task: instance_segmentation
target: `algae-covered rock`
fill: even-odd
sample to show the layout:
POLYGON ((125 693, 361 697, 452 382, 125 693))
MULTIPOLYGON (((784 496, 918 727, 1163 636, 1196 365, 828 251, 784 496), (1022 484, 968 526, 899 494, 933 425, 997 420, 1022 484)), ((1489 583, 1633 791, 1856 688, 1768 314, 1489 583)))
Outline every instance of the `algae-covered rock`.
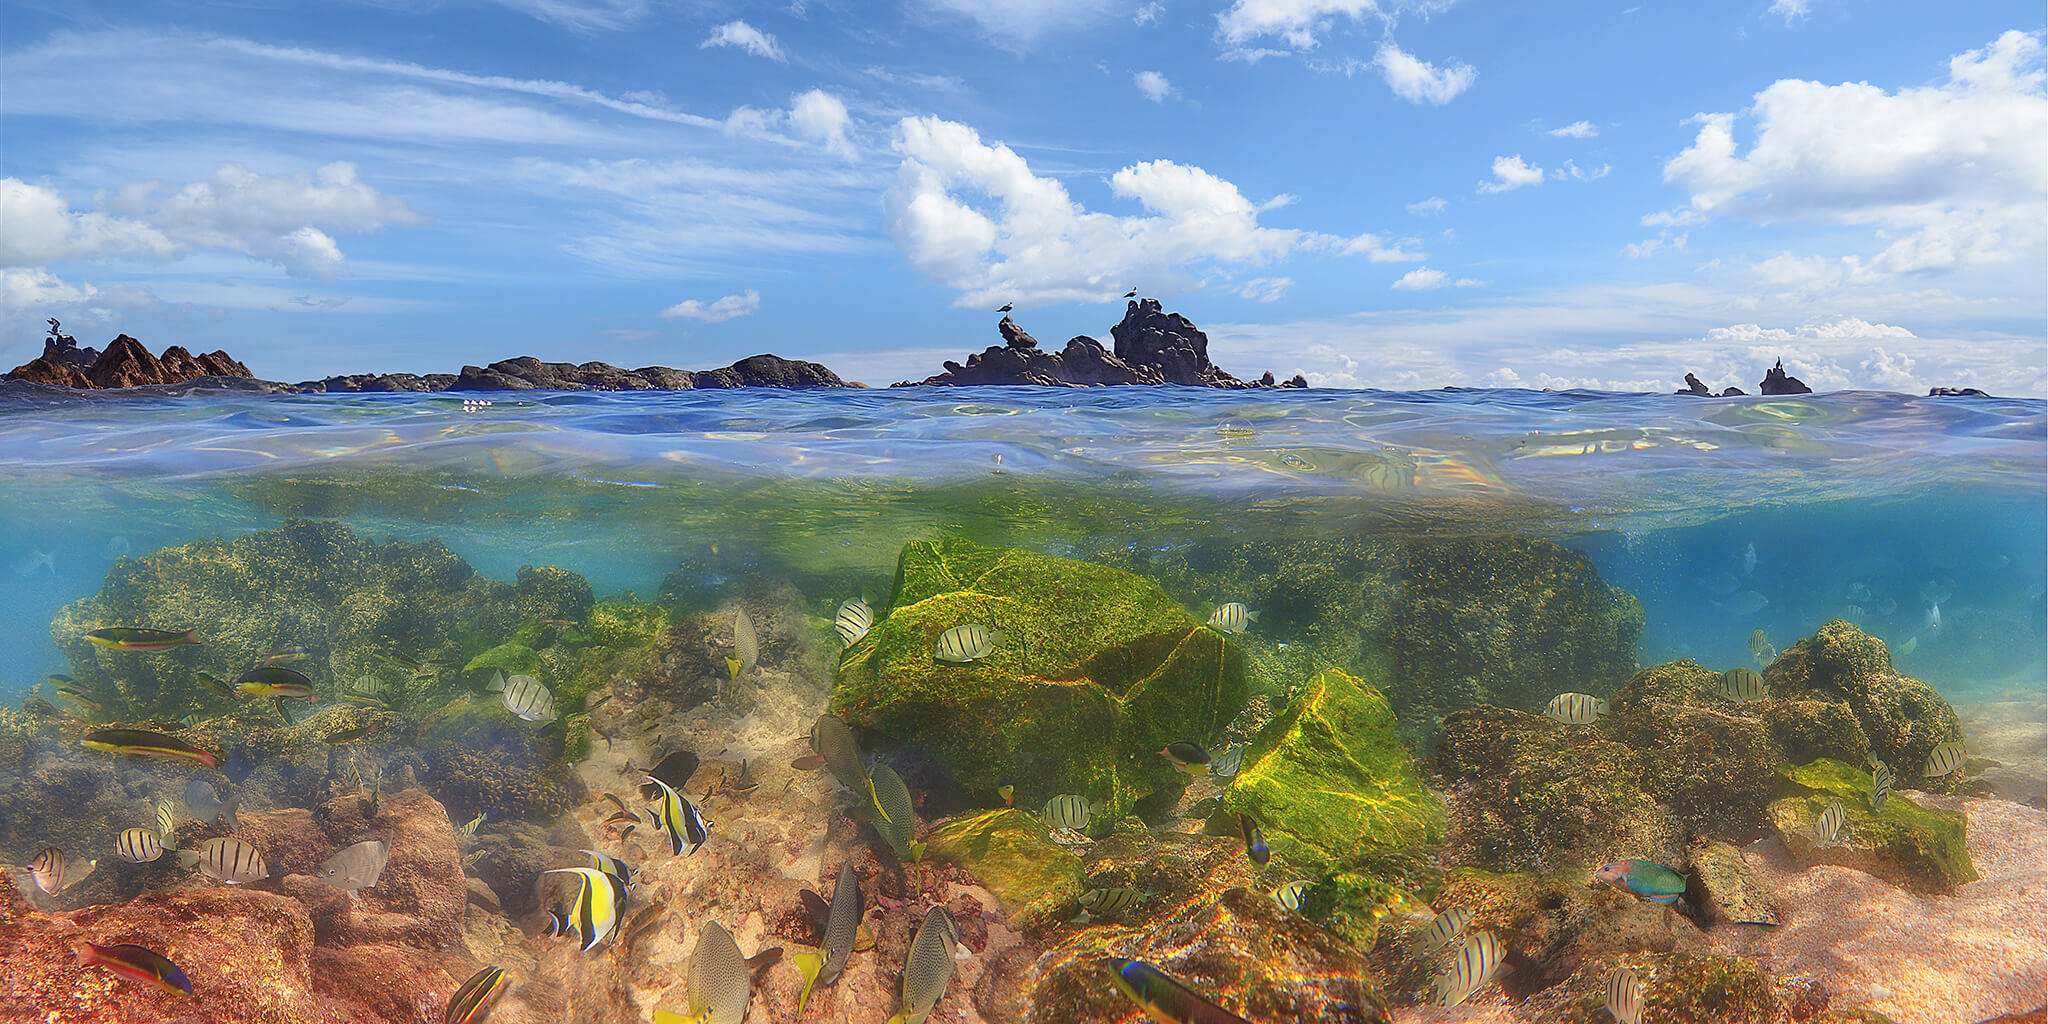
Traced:
POLYGON ((1780 840, 1802 864, 1826 863, 1855 868, 1904 886, 1925 892, 1952 893, 1956 886, 1979 878, 1965 846, 1965 818, 1958 812, 1922 807, 1898 792, 1889 794, 1880 808, 1873 812, 1869 800, 1869 773, 1836 761, 1824 759, 1805 765, 1787 767, 1780 773, 1790 794, 1769 804, 1768 815, 1780 840), (1847 815, 1839 846, 1820 847, 1814 838, 1817 818, 1833 799, 1841 800, 1847 815))
MULTIPOLYGON (((1883 641, 1867 635, 1847 620, 1837 619, 1823 624, 1815 635, 1791 645, 1763 674, 1772 693, 1790 700, 1814 700, 1844 703, 1863 735, 1868 754, 1891 765, 1901 781, 1920 787, 1919 773, 1936 744, 1962 738, 1961 726, 1952 707, 1926 683, 1897 673, 1883 641)), ((1852 737, 1807 745, 1796 740, 1808 736, 1824 740, 1831 733, 1841 733, 1838 713, 1823 712, 1826 717, 1810 722, 1792 718, 1777 725, 1790 758, 1800 764, 1819 757, 1841 758, 1851 753, 1842 747, 1853 744, 1852 737)), ((1961 781, 1951 776, 1948 785, 1961 781)))
POLYGON ((1169 764, 1155 752, 1175 739, 1207 743, 1246 703, 1244 657, 1228 639, 1203 625, 1155 586, 1121 570, 1015 549, 988 547, 950 538, 909 544, 902 550, 888 614, 842 657, 831 709, 847 721, 929 754, 969 792, 989 792, 1003 774, 1015 779, 1017 805, 1034 807, 1056 794, 1076 793, 1107 803, 1111 821, 1145 794, 1179 787, 1169 764), (970 623, 987 627, 1000 637, 992 653, 967 665, 936 661, 935 641, 947 628, 970 623))
POLYGON ((1634 969, 1643 982, 1643 1021, 1658 1024, 1846 1024, 1859 1021, 1880 1024, 1885 1019, 1865 1011, 1830 1011, 1827 997, 1809 986, 1779 982, 1759 963, 1722 953, 1680 952, 1643 952, 1586 959, 1568 978, 1541 996, 1542 1009, 1530 1015, 1537 1024, 1612 1024, 1614 1017, 1603 1007, 1608 977, 1617 969, 1634 969))
POLYGON ((1771 700, 1741 704, 1716 691, 1719 674, 1688 660, 1646 668, 1636 673, 1611 701, 1612 716, 1598 727, 1601 736, 1628 744, 1637 752, 1640 763, 1639 783, 1676 817, 1688 835, 1747 842, 1769 833, 1763 809, 1776 790, 1775 768, 1785 759, 1764 714, 1771 700))
POLYGON ((1297 866, 1321 873, 1352 865, 1382 849, 1431 847, 1443 840, 1444 809, 1420 782, 1405 748, 1393 737, 1394 713, 1378 690, 1339 670, 1329 669, 1313 677, 1286 712, 1270 725, 1223 796, 1225 808, 1250 815, 1259 823, 1276 854, 1297 866))
POLYGON ((1020 809, 1005 808, 938 822, 928 835, 928 856, 958 865, 968 870, 1002 901, 1002 909, 1015 929, 1048 924, 1082 892, 1080 857, 1052 841, 1049 827, 1037 817, 1020 809))
POLYGON ((1691 874, 1695 889, 1700 893, 1700 906, 1715 923, 1778 925, 1780 921, 1776 899, 1742 857, 1741 852, 1728 843, 1714 842, 1694 849, 1690 856, 1691 874))
POLYGON ((524 618, 570 622, 582 622, 595 604, 591 584, 579 574, 557 566, 524 566, 518 570, 515 580, 515 596, 521 614, 524 618))

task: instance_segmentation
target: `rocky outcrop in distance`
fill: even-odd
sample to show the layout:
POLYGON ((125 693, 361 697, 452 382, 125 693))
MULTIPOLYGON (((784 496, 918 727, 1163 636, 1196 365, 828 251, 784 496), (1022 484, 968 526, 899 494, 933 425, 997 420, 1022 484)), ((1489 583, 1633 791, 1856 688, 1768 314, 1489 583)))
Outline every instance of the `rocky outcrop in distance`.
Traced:
POLYGON ((1077 386, 1174 384, 1235 389, 1262 387, 1307 387, 1306 379, 1299 375, 1280 383, 1269 370, 1257 381, 1243 381, 1215 366, 1208 357, 1208 337, 1183 315, 1165 312, 1156 298, 1129 301, 1123 319, 1112 328, 1113 350, 1089 336, 1074 336, 1058 354, 1040 349, 1038 341, 1007 315, 997 325, 1005 343, 969 356, 965 365, 946 360, 943 373, 918 381, 903 381, 894 386, 937 385, 1010 385, 1077 386))
POLYGON ((335 377, 293 385, 290 390, 307 393, 434 391, 598 390, 622 391, 714 389, 765 387, 792 389, 858 387, 865 385, 846 381, 821 364, 765 354, 745 358, 727 367, 693 372, 658 366, 630 370, 595 361, 583 363, 543 362, 529 355, 496 362, 484 367, 464 366, 459 374, 369 374, 335 377))
POLYGON ((219 350, 194 356, 185 347, 174 345, 166 348, 160 357, 151 354, 138 340, 122 333, 102 352, 89 347, 80 349, 72 336, 61 333, 59 321, 52 319, 42 356, 9 372, 6 377, 77 389, 102 389, 181 383, 203 377, 254 378, 246 366, 219 350))
MULTIPOLYGON (((1768 370, 1758 386, 1758 394, 1766 396, 1812 394, 1812 389, 1802 381, 1786 372, 1780 359, 1768 370)), ((1695 375, 1689 371, 1684 377, 1686 387, 1675 392, 1677 395, 1699 397, 1730 397, 1743 396, 1748 394, 1738 387, 1731 386, 1716 393, 1695 375)))

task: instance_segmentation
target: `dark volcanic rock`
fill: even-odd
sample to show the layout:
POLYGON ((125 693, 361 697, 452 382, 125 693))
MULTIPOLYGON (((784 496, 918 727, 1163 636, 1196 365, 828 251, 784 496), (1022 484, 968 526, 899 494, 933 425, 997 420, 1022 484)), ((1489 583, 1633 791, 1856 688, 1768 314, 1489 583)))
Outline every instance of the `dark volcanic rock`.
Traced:
POLYGON ((1076 336, 1058 354, 1039 349, 1037 340, 1006 315, 997 325, 1005 343, 969 356, 965 364, 946 360, 943 373, 920 381, 905 381, 898 385, 1026 385, 1065 386, 1178 384, 1228 388, 1308 386, 1300 375, 1277 385, 1270 371, 1255 382, 1241 381, 1209 362, 1207 337, 1183 316, 1163 312, 1155 298, 1129 302, 1124 319, 1113 328, 1114 352, 1089 336, 1076 336))
POLYGON ((72 337, 55 333, 54 321, 51 338, 47 339, 43 356, 10 372, 7 377, 58 386, 85 389, 113 388, 180 383, 204 377, 254 378, 247 367, 220 351, 194 356, 181 346, 168 347, 161 358, 151 354, 139 341, 125 334, 118 336, 102 354, 90 348, 78 349, 72 337))
POLYGON ((1709 397, 1713 395, 1711 389, 1707 386, 1693 373, 1687 372, 1684 377, 1687 387, 1675 393, 1682 395, 1709 397))
POLYGON ((764 354, 749 357, 724 368, 693 372, 656 366, 629 370, 594 361, 581 364, 543 362, 532 357, 520 357, 491 364, 487 367, 465 366, 457 377, 439 390, 466 391, 538 390, 684 390, 698 388, 771 387, 790 388, 847 387, 847 383, 821 364, 764 354))
POLYGON ((1992 397, 1988 393, 1976 388, 1967 387, 1961 388, 1938 386, 1929 390, 1928 397, 1992 397))
POLYGON ((1784 370, 1781 359, 1767 373, 1759 385, 1759 393, 1766 396, 1779 395, 1810 394, 1813 390, 1799 379, 1791 376, 1784 370))

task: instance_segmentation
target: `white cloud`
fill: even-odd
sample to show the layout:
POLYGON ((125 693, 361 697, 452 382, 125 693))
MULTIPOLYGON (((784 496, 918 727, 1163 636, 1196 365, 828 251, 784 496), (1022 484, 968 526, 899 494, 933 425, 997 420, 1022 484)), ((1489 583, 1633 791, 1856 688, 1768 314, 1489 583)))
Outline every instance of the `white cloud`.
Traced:
POLYGON ((1245 299, 1262 303, 1272 303, 1282 298, 1294 282, 1289 277, 1274 277, 1272 278, 1256 278, 1248 281, 1238 290, 1238 294, 1245 299))
POLYGON ((1476 69, 1467 64, 1454 63, 1440 69, 1405 52, 1392 42, 1381 43, 1373 62, 1393 92, 1399 97, 1413 103, 1443 106, 1472 85, 1477 75, 1476 69))
POLYGON ((791 126, 798 136, 810 140, 847 159, 855 159, 858 154, 848 134, 852 123, 846 107, 841 100, 821 90, 814 89, 793 98, 788 117, 791 126))
POLYGON ((1147 70, 1136 72, 1133 76, 1134 84, 1145 97, 1155 103, 1163 103, 1166 99, 1177 96, 1179 92, 1161 72, 1147 70))
POLYGON ((756 290, 750 289, 741 294, 725 296, 709 303, 694 299, 687 300, 662 310, 658 316, 664 319, 687 319, 710 323, 719 323, 750 315, 759 310, 760 296, 756 290))
POLYGON ((699 48, 730 47, 741 49, 756 56, 784 63, 786 58, 774 36, 764 32, 742 20, 735 20, 715 27, 701 44, 699 48))
POLYGON ((1594 137, 1598 136, 1598 129, 1588 121, 1581 120, 1559 128, 1549 130, 1547 134, 1556 137, 1581 139, 1594 137))
POLYGON ((1309 50, 1318 45, 1317 36, 1327 31, 1337 16, 1353 20, 1381 12, 1377 0, 1235 0, 1228 9, 1217 15, 1220 36, 1229 44, 1240 46, 1261 38, 1274 37, 1295 50, 1309 50))
POLYGON ((1409 214, 1417 216, 1431 216, 1442 213, 1447 207, 1447 200, 1441 197, 1433 197, 1420 201, 1407 204, 1405 208, 1409 214))
POLYGON ((1207 272, 1263 265, 1297 253, 1357 254, 1379 262, 1419 259, 1395 243, 1370 234, 1348 237, 1262 226, 1257 219, 1275 204, 1253 205, 1234 185, 1202 169, 1161 159, 1127 166, 1109 178, 1111 194, 1141 206, 1145 212, 1126 216, 1090 211, 1076 203, 1058 179, 1034 174, 1025 160, 1003 144, 985 144, 971 127, 930 116, 903 119, 895 146, 903 155, 896 183, 884 196, 885 221, 906 261, 922 276, 958 291, 957 306, 992 306, 1011 300, 1039 304, 1103 300, 1119 294, 1131 279, 1146 281, 1149 288, 1200 287, 1207 272))
POLYGON ((1588 181, 1597 180, 1611 173, 1611 165, 1605 164, 1593 169, 1580 168, 1574 161, 1567 159, 1562 167, 1551 172, 1554 179, 1588 181))
POLYGON ((1669 229, 1660 232, 1658 237, 1626 245, 1623 250, 1629 259, 1644 259, 1660 251, 1683 249, 1687 246, 1688 236, 1685 232, 1674 235, 1669 229))
POLYGON ((639 23, 649 12, 652 6, 649 0, 495 0, 502 5, 523 12, 535 18, 581 32, 614 31, 629 28, 639 23))
POLYGON ((1804 18, 1810 13, 1811 5, 1810 0, 1773 0, 1769 13, 1783 17, 1787 25, 1804 18))
POLYGON ((1528 163, 1518 154, 1511 157, 1505 156, 1496 157, 1492 163, 1493 180, 1480 182, 1477 189, 1481 193, 1498 193, 1528 186, 1540 185, 1544 179, 1543 168, 1528 163))
POLYGON ((992 42, 1015 49, 1027 47, 1041 36, 1083 28, 1107 17, 1129 11, 1123 0, 1004 0, 992 3, 985 0, 922 0, 925 7, 939 13, 965 18, 975 23, 992 42))
POLYGON ((2039 248, 2048 214, 2048 190, 2040 170, 2048 161, 2048 102, 2040 36, 2009 30, 1988 46, 1953 57, 1947 84, 1888 91, 1865 83, 1825 84, 1786 78, 1767 87, 1743 113, 1701 113, 1694 143, 1664 166, 1664 179, 1689 192, 1689 207, 1666 215, 1674 225, 1683 217, 1739 216, 1767 224, 1793 222, 1874 226, 1886 247, 1868 262, 1873 269, 1894 273, 1932 272, 2005 259, 2039 248), (1745 154, 1736 141, 1737 120, 1753 121, 1753 143, 1745 154))
POLYGON ((1158 23, 1165 11, 1164 5, 1156 0, 1152 1, 1135 11, 1133 15, 1133 23, 1140 26, 1158 23))
POLYGON ((1483 282, 1470 278, 1453 278, 1445 272, 1425 267, 1412 270, 1391 284, 1393 290, 1414 291, 1433 290, 1448 286, 1463 287, 1479 287, 1483 282))

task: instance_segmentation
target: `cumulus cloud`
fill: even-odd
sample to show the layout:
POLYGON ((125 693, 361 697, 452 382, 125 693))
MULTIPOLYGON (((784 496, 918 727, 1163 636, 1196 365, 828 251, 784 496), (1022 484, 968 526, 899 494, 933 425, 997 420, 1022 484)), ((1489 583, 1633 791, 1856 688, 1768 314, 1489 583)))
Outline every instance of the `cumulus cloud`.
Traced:
POLYGON ((1684 249, 1689 241, 1686 232, 1674 235, 1670 230, 1663 230, 1657 237, 1626 245, 1623 250, 1629 259, 1645 259, 1660 251, 1684 249))
POLYGON ((210 180, 189 184, 165 194, 159 182, 131 183, 104 197, 99 210, 75 211, 53 188, 0 178, 0 219, 8 228, 0 238, 0 266, 33 267, 61 260, 122 259, 167 262, 199 249, 234 252, 281 266, 293 278, 333 278, 344 265, 344 256, 329 230, 350 233, 374 232, 389 224, 415 224, 421 220, 404 201, 381 194, 358 178, 355 165, 339 161, 298 175, 258 175, 234 164, 223 165, 210 180))
POLYGON ((885 222, 906 260, 922 276, 960 292, 956 305, 991 306, 1010 300, 1038 303, 1103 300, 1119 294, 1129 280, 1160 282, 1147 287, 1201 286, 1206 274, 1262 265, 1296 254, 1362 255, 1376 263, 1420 260, 1401 243, 1369 234, 1347 237, 1260 225, 1259 217, 1277 203, 1254 204, 1231 183, 1199 168, 1159 159, 1124 167, 1109 178, 1111 194, 1142 207, 1142 213, 1122 216, 1084 209, 1055 177, 1035 175, 1025 160, 1003 144, 987 145, 971 127, 929 116, 903 119, 895 146, 903 156, 896 181, 884 196, 885 222))
POLYGON ((1472 278, 1453 278, 1445 272, 1425 267, 1420 267, 1404 275, 1392 283, 1391 287, 1395 290, 1412 291, 1434 290, 1448 286, 1465 287, 1477 286, 1482 283, 1472 278))
POLYGON ((710 323, 717 323, 751 315, 759 309, 760 297, 756 290, 750 289, 741 294, 725 296, 708 303, 695 299, 687 300, 662 310, 658 316, 664 319, 687 319, 710 323))
POLYGON ((1562 166, 1551 172, 1553 178, 1557 180, 1567 180, 1590 181, 1600 179, 1611 173, 1611 165, 1603 164, 1597 168, 1580 168, 1574 161, 1567 159, 1562 166))
POLYGON ((1867 84, 1780 80, 1755 95, 1753 105, 1739 113, 1701 113, 1694 142, 1664 166, 1664 179, 1689 193, 1689 205, 1665 215, 1672 226, 1723 215, 1764 223, 1802 222, 1875 226, 1887 247, 1870 261, 1874 268, 1895 273, 1933 272, 2012 257, 2039 244, 2048 215, 2048 192, 2039 169, 2048 163, 2048 97, 2041 36, 2010 30, 1988 46, 1952 58, 1948 83, 1889 91, 1867 84), (1737 142, 1738 123, 1755 139, 1745 153, 1737 142))
POLYGON ((1588 121, 1581 120, 1559 128, 1549 130, 1547 134, 1555 137, 1584 139, 1598 136, 1598 129, 1588 121))
POLYGON ((1492 163, 1493 180, 1480 182, 1477 189, 1481 193, 1496 193, 1541 184, 1546 174, 1541 167, 1530 164, 1518 155, 1496 157, 1492 163))
POLYGON ((1178 95, 1178 91, 1161 72, 1147 70, 1136 72, 1133 76, 1134 84, 1145 97, 1155 103, 1162 103, 1167 99, 1178 95))
POLYGON ((1318 45, 1318 36, 1327 32, 1334 20, 1341 17, 1352 21, 1381 12, 1377 0, 1235 0, 1230 7, 1217 15, 1220 36, 1226 43, 1239 47, 1264 38, 1275 38, 1294 50, 1309 50, 1318 45))
POLYGON ((1407 204, 1405 208, 1409 214, 1417 216, 1431 216, 1442 213, 1447 207, 1447 200, 1441 197, 1431 197, 1424 200, 1407 204))
POLYGON ((857 153, 849 135, 851 120, 844 103, 836 97, 816 88, 793 98, 788 116, 791 127, 797 135, 821 145, 830 151, 849 159, 856 157, 857 153))
POLYGON ((1133 15, 1133 23, 1140 26, 1158 23, 1165 10, 1164 5, 1156 0, 1152 1, 1135 11, 1133 15))
POLYGON ((1470 87, 1478 73, 1470 64, 1452 63, 1441 69, 1402 50, 1389 40, 1379 47, 1373 62, 1388 85, 1397 96, 1412 103, 1442 106, 1470 87))
POLYGON ((736 20, 714 27, 699 48, 731 47, 740 49, 759 57, 784 63, 786 58, 775 38, 742 20, 736 20))

